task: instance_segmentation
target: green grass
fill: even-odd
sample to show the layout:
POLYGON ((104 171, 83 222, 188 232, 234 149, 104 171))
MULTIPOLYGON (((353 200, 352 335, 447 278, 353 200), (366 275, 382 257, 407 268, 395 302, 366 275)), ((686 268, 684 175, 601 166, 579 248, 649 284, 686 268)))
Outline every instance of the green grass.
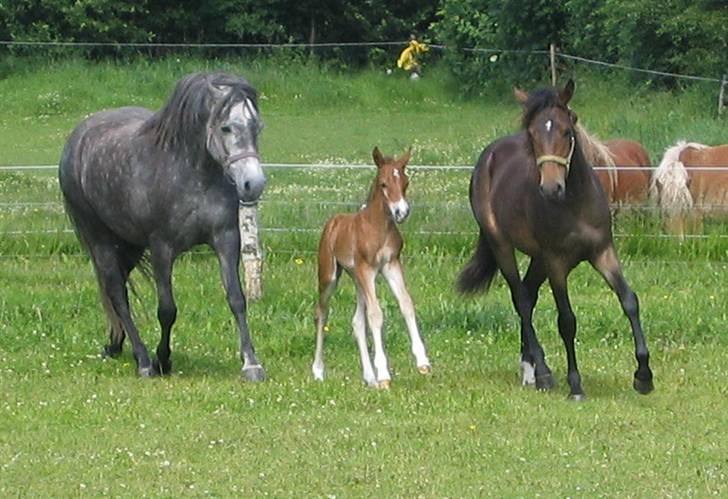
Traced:
MULTIPOLYGON (((602 496, 606 497, 728 496, 726 346, 728 247, 724 222, 711 222, 705 229, 713 238, 679 242, 662 237, 658 224, 648 215, 617 215, 617 244, 629 282, 638 294, 655 376, 656 392, 642 397, 630 388, 635 364, 628 323, 600 277, 586 265, 570 276, 570 293, 579 325, 577 354, 588 400, 580 405, 566 402, 565 361, 550 291, 543 288, 534 322, 559 384, 550 394, 522 388, 517 378, 518 326, 507 289, 499 277, 488 296, 465 300, 453 292, 453 281, 472 251, 475 227, 466 200, 468 173, 413 170, 410 191, 413 214, 404 226, 406 275, 435 372, 428 378, 415 373, 405 328, 391 294, 380 286, 393 386, 387 393, 364 388, 350 326, 355 292, 345 276, 333 301, 326 353, 328 380, 317 384, 311 377, 317 232, 330 214, 357 207, 368 189, 369 170, 272 170, 260 213, 266 255, 263 298, 250 304, 249 322, 257 350, 270 378, 265 384, 250 385, 240 381, 236 334, 223 294, 214 257, 204 249, 179 259, 174 278, 179 313, 172 340, 174 376, 140 381, 128 350, 116 361, 98 356, 106 337, 91 266, 67 228, 54 173, 0 173, 0 430, 0 496, 98 496, 445 497, 602 496), (295 233, 270 230, 291 227, 306 229, 295 233)), ((374 144, 393 154, 414 143, 416 164, 470 164, 488 141, 517 127, 518 108, 507 95, 465 100, 448 93, 449 83, 436 70, 417 83, 372 72, 344 75, 307 66, 280 68, 256 61, 224 62, 222 66, 244 71, 261 91, 266 128, 262 147, 267 162, 368 162, 374 144)), ((176 77, 191 70, 217 66, 213 61, 167 59, 160 63, 109 64, 61 63, 23 71, 0 81, 0 94, 11 96, 0 120, 0 164, 55 163, 66 134, 82 116, 99 108, 130 103, 159 107, 176 77)), ((679 137, 716 143, 723 123, 708 114, 713 97, 698 87, 677 95, 634 89, 592 77, 577 81, 575 108, 588 128, 605 138, 617 134, 642 139, 654 155, 679 137)), ((142 335, 153 350, 159 337, 152 285, 136 275, 137 296, 131 301, 142 335)))

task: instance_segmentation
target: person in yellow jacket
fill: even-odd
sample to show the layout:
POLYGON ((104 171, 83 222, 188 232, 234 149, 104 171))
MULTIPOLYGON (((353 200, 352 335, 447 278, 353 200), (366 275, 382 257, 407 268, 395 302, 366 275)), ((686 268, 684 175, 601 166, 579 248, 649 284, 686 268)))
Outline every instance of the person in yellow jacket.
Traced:
POLYGON ((418 42, 415 35, 411 33, 408 45, 401 53, 397 61, 397 67, 409 72, 410 72, 410 79, 419 79, 420 65, 417 60, 417 56, 428 51, 430 49, 424 43, 418 42))

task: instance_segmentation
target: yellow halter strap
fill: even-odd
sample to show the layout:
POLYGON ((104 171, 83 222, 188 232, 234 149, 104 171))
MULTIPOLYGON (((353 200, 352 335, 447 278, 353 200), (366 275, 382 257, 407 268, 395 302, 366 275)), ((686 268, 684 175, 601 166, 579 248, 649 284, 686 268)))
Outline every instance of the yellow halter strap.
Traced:
POLYGON ((573 135, 571 137, 571 144, 569 153, 566 158, 561 156, 553 155, 545 155, 539 156, 536 160, 537 166, 541 169, 542 164, 546 162, 553 162, 563 166, 566 170, 567 175, 568 175, 572 158, 574 152, 575 146, 575 139, 573 135))

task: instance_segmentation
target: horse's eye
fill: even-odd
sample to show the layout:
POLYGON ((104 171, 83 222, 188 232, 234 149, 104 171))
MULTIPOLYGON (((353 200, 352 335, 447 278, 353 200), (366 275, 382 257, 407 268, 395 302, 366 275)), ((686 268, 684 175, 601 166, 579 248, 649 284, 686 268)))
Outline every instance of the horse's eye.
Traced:
POLYGON ((221 128, 221 130, 222 132, 227 134, 232 132, 232 131, 231 127, 227 125, 223 125, 221 128))
POLYGON ((386 188, 387 186, 388 185, 384 182, 383 182, 380 184, 381 188, 386 188))

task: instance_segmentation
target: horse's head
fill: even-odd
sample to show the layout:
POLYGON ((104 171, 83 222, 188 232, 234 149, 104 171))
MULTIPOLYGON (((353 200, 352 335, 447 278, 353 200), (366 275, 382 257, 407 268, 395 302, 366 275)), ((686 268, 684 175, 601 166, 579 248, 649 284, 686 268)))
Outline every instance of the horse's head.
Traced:
POLYGON ((373 158, 378 170, 377 176, 374 184, 373 189, 380 192, 389 210, 393 220, 397 223, 403 222, 409 214, 410 209, 405 197, 409 182, 405 169, 408 162, 411 156, 411 148, 398 158, 384 158, 377 146, 372 151, 373 158))
POLYGON ((565 196, 566 182, 576 144, 575 126, 577 119, 576 115, 569 109, 568 104, 574 92, 574 82, 570 79, 563 89, 548 88, 529 94, 517 88, 513 88, 515 97, 524 107, 523 125, 528 135, 539 172, 541 193, 547 198, 555 200, 563 200, 565 196))
POLYGON ((235 182, 239 199, 244 202, 254 202, 259 198, 266 184, 266 179, 262 169, 258 151, 258 138, 263 126, 258 110, 254 90, 248 85, 232 80, 219 83, 213 81, 210 85, 214 98, 214 107, 211 113, 207 129, 207 150, 214 160, 221 165, 226 175, 235 182))

